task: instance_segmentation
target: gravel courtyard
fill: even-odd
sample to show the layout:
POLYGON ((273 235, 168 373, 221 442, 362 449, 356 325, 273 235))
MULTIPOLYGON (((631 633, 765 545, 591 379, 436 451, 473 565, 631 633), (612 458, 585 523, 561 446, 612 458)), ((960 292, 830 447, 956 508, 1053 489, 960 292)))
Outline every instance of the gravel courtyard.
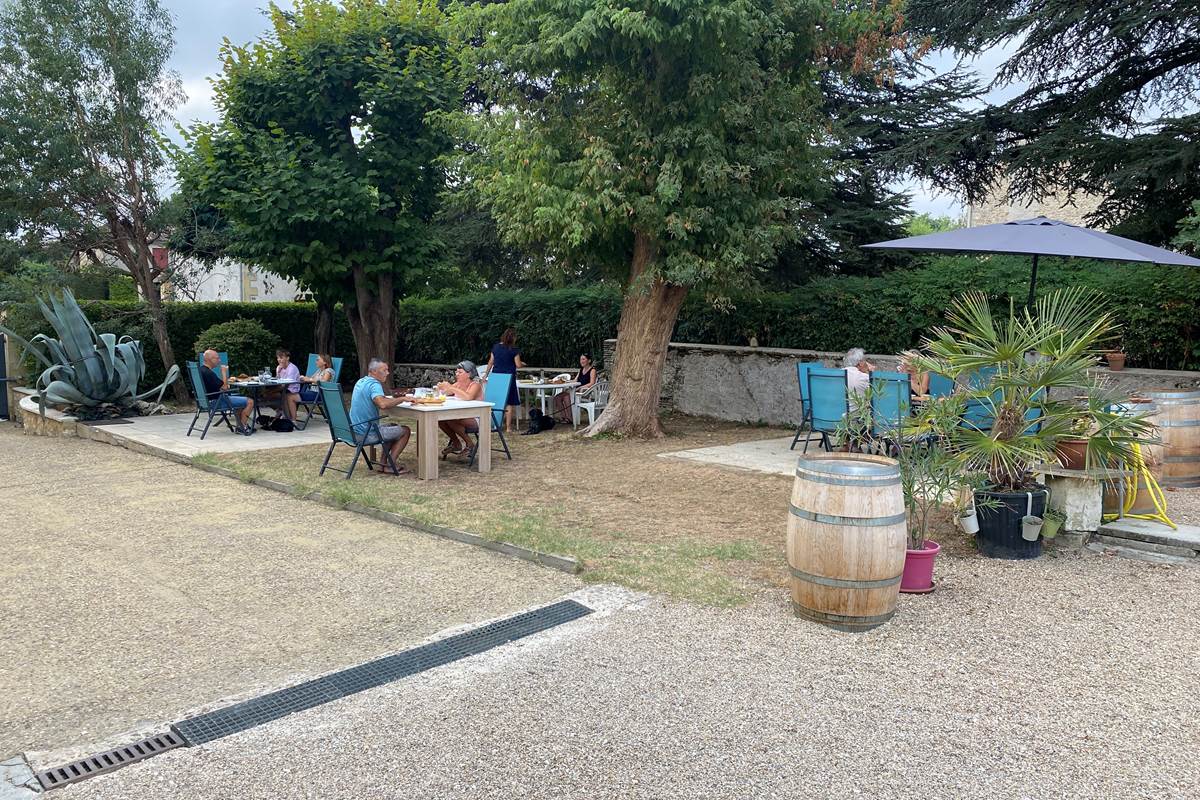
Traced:
POLYGON ((177 751, 62 791, 63 798, 110 800, 173 796, 196 798, 755 798, 798 797, 954 798, 1192 798, 1200 788, 1200 764, 1193 753, 1200 736, 1200 570, 1095 556, 1023 562, 949 560, 935 595, 903 598, 896 620, 868 634, 840 634, 792 618, 781 596, 764 596, 747 608, 724 610, 654 599, 631 602, 510 646, 198 748, 177 751))
POLYGON ((187 467, 91 441, 29 437, 0 424, 0 506, 6 513, 0 577, 0 759, 26 751, 40 768, 90 753, 126 731, 160 727, 186 711, 234 695, 259 692, 304 675, 349 665, 407 646, 445 628, 499 616, 557 596, 580 585, 565 574, 240 483, 187 467))

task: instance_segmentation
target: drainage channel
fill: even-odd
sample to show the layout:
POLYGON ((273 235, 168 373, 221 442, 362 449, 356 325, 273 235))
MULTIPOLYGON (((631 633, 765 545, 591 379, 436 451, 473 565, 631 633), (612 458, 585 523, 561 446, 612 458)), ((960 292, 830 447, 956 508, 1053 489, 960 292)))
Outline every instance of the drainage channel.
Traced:
POLYGON ((280 718, 472 656, 586 616, 593 609, 573 600, 565 600, 500 620, 436 641, 174 723, 168 732, 38 773, 37 778, 45 790, 57 788, 117 769, 177 747, 199 745, 262 725, 280 718))

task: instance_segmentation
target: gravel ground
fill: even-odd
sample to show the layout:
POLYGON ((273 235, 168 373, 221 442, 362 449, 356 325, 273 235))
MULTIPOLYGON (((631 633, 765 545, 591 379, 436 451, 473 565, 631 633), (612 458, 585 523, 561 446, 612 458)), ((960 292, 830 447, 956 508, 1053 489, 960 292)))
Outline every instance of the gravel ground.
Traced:
POLYGON ((1200 568, 1154 565, 1098 555, 1019 562, 947 559, 934 595, 903 597, 895 620, 866 634, 841 634, 791 617, 782 592, 768 592, 747 609, 722 610, 652 599, 631 602, 623 590, 607 596, 609 605, 628 604, 507 647, 195 749, 174 752, 62 791, 61 798, 146 798, 637 798, 864 797, 1193 798, 1200 792, 1200 765, 1193 752, 1200 737, 1200 568))
POLYGON ((448 627, 503 615, 578 588, 579 580, 558 572, 174 464, 95 442, 23 436, 8 425, 0 425, 0 505, 5 515, 0 560, 0 759, 24 750, 38 766, 50 766, 112 744, 126 732, 155 728, 223 698, 252 693, 402 649, 448 627))

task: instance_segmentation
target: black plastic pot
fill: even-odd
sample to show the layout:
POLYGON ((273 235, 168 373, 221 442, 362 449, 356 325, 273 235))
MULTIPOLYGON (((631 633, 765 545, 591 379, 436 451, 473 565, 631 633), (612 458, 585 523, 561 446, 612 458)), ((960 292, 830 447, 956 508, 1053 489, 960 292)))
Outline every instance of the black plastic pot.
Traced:
MULTIPOLYGON (((976 501, 979 529, 976 538, 980 552, 989 557, 1013 560, 1038 558, 1042 551, 1042 537, 1032 542, 1023 539, 1021 519, 1028 513, 1029 499, 1026 492, 976 492, 976 501), (979 501, 987 497, 999 505, 987 507, 979 501)), ((1048 494, 1044 488, 1032 489, 1032 515, 1043 518, 1048 494)))

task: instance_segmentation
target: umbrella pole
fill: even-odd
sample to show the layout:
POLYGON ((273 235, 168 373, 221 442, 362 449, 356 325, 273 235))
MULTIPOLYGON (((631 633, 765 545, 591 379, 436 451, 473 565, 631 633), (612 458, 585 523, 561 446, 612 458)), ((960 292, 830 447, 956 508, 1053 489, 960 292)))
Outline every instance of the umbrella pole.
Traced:
POLYGON ((1027 308, 1032 309, 1034 305, 1037 278, 1038 260, 1038 254, 1032 255, 1032 268, 1029 287, 1029 291, 1027 304, 1027 308))

